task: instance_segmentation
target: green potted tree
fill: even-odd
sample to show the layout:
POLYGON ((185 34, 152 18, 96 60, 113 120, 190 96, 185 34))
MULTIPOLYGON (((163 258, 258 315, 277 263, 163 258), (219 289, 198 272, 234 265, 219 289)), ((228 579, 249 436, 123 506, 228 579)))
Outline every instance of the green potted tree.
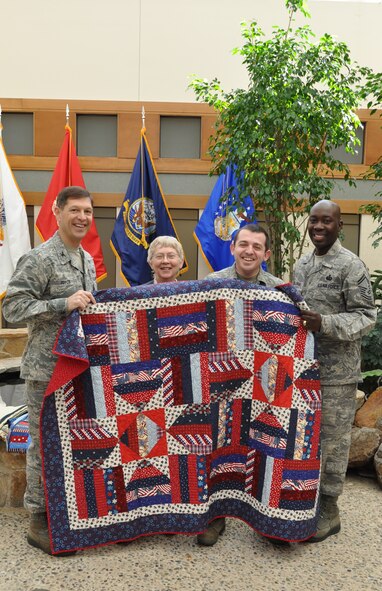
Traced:
POLYGON ((242 23, 243 46, 232 51, 241 56, 248 73, 248 88, 224 91, 217 79, 211 81, 195 77, 190 85, 199 100, 212 105, 217 113, 216 127, 209 149, 213 166, 211 173, 221 174, 229 164, 238 169, 238 198, 234 200, 231 207, 244 210, 244 197, 250 195, 257 211, 262 211, 271 236, 272 250, 271 272, 278 276, 291 275, 295 259, 299 258, 304 244, 306 215, 312 204, 323 198, 330 198, 334 176, 340 172, 350 185, 354 185, 348 166, 334 156, 336 147, 343 146, 352 154, 359 143, 355 133, 360 122, 355 112, 374 89, 374 75, 370 69, 361 67, 351 60, 349 47, 326 33, 318 40, 308 25, 293 28, 297 11, 308 17, 305 0, 285 0, 290 19, 287 28, 273 27, 271 38, 267 40, 257 22, 242 23))

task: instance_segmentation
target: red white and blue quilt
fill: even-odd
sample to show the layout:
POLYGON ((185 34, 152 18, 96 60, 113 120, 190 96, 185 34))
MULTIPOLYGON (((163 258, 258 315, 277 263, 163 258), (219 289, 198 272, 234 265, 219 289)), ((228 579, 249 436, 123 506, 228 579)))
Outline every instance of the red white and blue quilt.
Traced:
POLYGON ((316 532, 320 461, 319 440, 321 397, 313 335, 304 329, 299 311, 305 304, 292 285, 271 289, 234 280, 203 280, 98 291, 95 303, 82 312, 73 312, 61 329, 54 351, 60 356, 43 404, 41 430, 45 488, 53 554, 161 533, 195 534, 206 529, 209 522, 220 515, 241 518, 262 535, 293 541, 305 540, 316 532))

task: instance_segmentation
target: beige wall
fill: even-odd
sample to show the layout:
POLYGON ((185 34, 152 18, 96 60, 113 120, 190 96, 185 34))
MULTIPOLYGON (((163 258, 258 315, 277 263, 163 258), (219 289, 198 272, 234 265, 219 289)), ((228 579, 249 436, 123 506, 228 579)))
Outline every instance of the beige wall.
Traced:
POLYGON ((308 7, 312 15, 311 25, 317 36, 329 33, 336 36, 339 41, 344 41, 350 47, 352 58, 361 64, 369 66, 376 70, 382 70, 382 61, 380 27, 382 20, 382 3, 336 1, 308 0, 308 7))
POLYGON ((361 215, 360 236, 360 248, 359 255, 368 267, 370 273, 376 270, 382 269, 382 245, 381 243, 377 249, 372 248, 372 243, 374 239, 370 237, 371 233, 376 229, 377 225, 369 215, 361 215))
MULTIPOLYGON (((268 34, 274 24, 285 26, 288 19, 283 0, 97 0, 33 0, 3 1, 1 7, 0 66, 3 97, 24 98, 96 99, 137 101, 194 101, 194 94, 187 90, 190 75, 195 74, 209 78, 217 76, 227 89, 246 85, 245 71, 238 56, 231 56, 231 49, 241 43, 240 24, 242 20, 256 20, 268 34)), ((312 15, 309 25, 320 35, 325 32, 333 33, 350 45, 353 57, 363 64, 382 70, 382 55, 380 51, 380 25, 382 21, 382 5, 357 2, 327 2, 308 0, 308 7, 312 15)))
MULTIPOLYGON (((238 56, 231 56, 231 49, 241 43, 240 21, 256 19, 268 35, 274 23, 284 27, 288 24, 284 0, 108 0, 41 0, 9 2, 2 0, 1 5, 0 65, 2 96, 10 98, 69 99, 175 102, 194 102, 194 94, 187 90, 190 75, 195 74, 207 78, 218 77, 226 89, 246 85, 245 70, 238 56)), ((350 45, 352 58, 377 70, 382 70, 380 26, 382 22, 382 3, 308 0, 308 7, 313 17, 309 20, 298 17, 299 24, 307 22, 318 35, 329 32, 350 45)), ((381 267, 382 249, 372 250, 370 234, 374 226, 369 216, 362 216, 360 254, 371 270, 381 267)), ((199 277, 205 276, 207 268, 199 253, 199 277)))

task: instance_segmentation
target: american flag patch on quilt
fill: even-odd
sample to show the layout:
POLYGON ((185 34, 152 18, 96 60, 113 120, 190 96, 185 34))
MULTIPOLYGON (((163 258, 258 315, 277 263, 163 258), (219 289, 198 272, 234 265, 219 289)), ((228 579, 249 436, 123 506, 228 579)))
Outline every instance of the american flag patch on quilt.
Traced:
POLYGON ((204 530, 211 520, 222 515, 241 518, 262 535, 293 541, 305 540, 316 532, 319 473, 320 386, 313 335, 302 327, 300 309, 305 303, 291 285, 273 290, 234 280, 203 280, 99 291, 95 303, 81 313, 74 312, 63 325, 55 346, 58 362, 44 401, 41 424, 45 488, 53 553, 57 553, 162 533, 195 534, 204 530))

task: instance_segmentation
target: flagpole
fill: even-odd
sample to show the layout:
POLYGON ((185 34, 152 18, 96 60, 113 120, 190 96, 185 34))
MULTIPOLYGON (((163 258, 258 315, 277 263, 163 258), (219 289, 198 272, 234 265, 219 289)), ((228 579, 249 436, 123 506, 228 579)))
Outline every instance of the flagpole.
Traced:
MULTIPOLYGON (((228 170, 226 169, 225 173, 224 174, 222 185, 222 195, 224 198, 224 205, 225 211, 224 220, 222 220, 222 234, 224 233, 225 236, 227 236, 228 230, 228 206, 227 197, 225 194, 228 186, 227 179, 228 170), (225 225, 225 230, 223 230, 223 225, 225 225)), ((222 235, 221 236, 222 239, 222 235)))
POLYGON ((69 186, 72 185, 72 131, 69 124, 69 117, 70 111, 69 106, 70 105, 66 104, 66 121, 65 130, 68 130, 69 132, 70 137, 68 155, 68 161, 67 165, 68 175, 68 182, 69 186))
POLYGON ((141 141, 140 149, 141 167, 141 193, 142 215, 142 226, 141 241, 143 246, 146 248, 148 247, 145 235, 145 207, 144 184, 144 161, 143 154, 143 135, 145 132, 145 109, 142 105, 142 118, 141 141))

